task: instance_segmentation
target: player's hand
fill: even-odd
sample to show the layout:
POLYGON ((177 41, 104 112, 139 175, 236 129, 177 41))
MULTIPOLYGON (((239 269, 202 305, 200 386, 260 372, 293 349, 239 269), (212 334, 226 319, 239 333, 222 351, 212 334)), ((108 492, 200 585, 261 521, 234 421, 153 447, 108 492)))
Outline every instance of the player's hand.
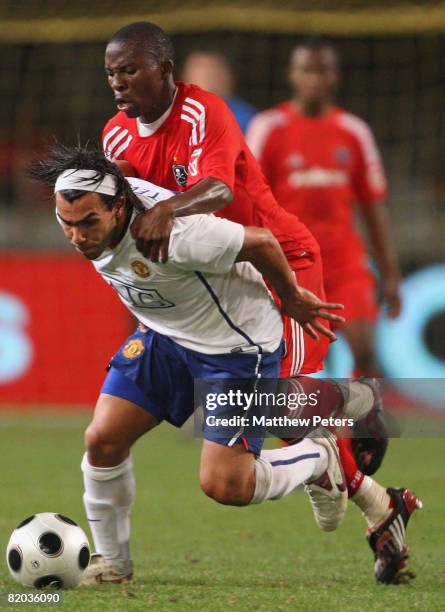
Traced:
POLYGON ((303 287, 299 286, 293 296, 282 300, 281 307, 282 314, 289 316, 296 320, 301 326, 313 339, 318 340, 319 338, 317 331, 327 337, 332 341, 336 340, 335 333, 322 324, 318 319, 322 319, 338 323, 345 323, 344 317, 328 312, 323 312, 326 310, 341 310, 344 308, 342 304, 324 302, 311 292, 303 287))
POLYGON ((383 296, 387 306, 387 313, 390 318, 396 318, 400 315, 401 309, 400 284, 400 279, 398 275, 391 275, 385 277, 383 281, 382 292, 383 290, 383 296))
POLYGON ((136 216, 130 227, 131 234, 136 243, 136 248, 148 259, 154 262, 167 262, 168 258, 169 241, 174 221, 174 214, 167 200, 155 205, 154 207, 136 216))
POLYGON ((113 160, 113 163, 118 166, 118 167, 122 173, 125 177, 137 177, 137 175, 136 171, 127 160, 113 160))

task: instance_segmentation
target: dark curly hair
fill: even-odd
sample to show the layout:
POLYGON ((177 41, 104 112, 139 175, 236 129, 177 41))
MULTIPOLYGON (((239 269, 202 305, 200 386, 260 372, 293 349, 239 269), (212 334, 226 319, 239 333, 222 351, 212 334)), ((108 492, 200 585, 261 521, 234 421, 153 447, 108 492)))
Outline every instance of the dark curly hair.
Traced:
MULTIPOLYGON (((70 147, 57 142, 51 149, 47 158, 42 160, 37 160, 28 165, 26 173, 32 179, 54 187, 58 177, 67 169, 84 170, 91 170, 96 172, 95 176, 91 179, 92 183, 103 180, 107 173, 115 177, 117 190, 114 196, 102 194, 98 194, 108 209, 112 210, 121 197, 125 197, 126 203, 138 210, 142 210, 142 206, 132 189, 117 165, 107 159, 101 151, 96 149, 90 149, 86 146, 70 147)), ((86 191, 70 189, 61 191, 65 199, 71 203, 85 195, 86 191)))
POLYGON ((114 43, 133 44, 141 48, 147 53, 155 57, 158 63, 174 60, 174 49, 171 40, 161 28, 152 22, 144 21, 131 23, 121 28, 113 34, 108 43, 109 45, 114 43))
POLYGON ((306 49, 315 52, 319 52, 328 49, 332 52, 335 62, 337 68, 341 67, 340 66, 340 58, 334 43, 330 38, 322 36, 309 36, 303 38, 298 41, 294 48, 292 54, 298 49, 306 49))

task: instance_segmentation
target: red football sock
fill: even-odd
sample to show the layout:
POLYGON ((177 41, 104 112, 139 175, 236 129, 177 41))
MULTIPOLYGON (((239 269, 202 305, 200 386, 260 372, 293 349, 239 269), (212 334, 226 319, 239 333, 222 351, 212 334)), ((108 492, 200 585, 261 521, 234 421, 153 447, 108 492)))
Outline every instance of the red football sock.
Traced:
POLYGON ((382 375, 381 371, 377 370, 365 370, 358 368, 354 368, 352 374, 352 378, 371 377, 378 378, 382 376, 382 375))
POLYGON ((299 376, 294 378, 288 379, 288 393, 303 393, 307 396, 311 396, 311 394, 315 394, 317 401, 314 406, 307 404, 301 407, 299 415, 301 418, 319 416, 323 418, 336 417, 341 416, 344 405, 344 396, 338 384, 331 380, 327 379, 317 379, 306 376, 299 376))
POLYGON ((350 498, 359 490, 364 478, 364 474, 359 470, 352 452, 351 438, 341 438, 337 435, 337 442, 347 485, 348 493, 348 497, 350 498))
MULTIPOLYGON (((339 386, 335 382, 328 379, 317 379, 306 376, 298 376, 298 377, 287 379, 287 388, 288 398, 292 394, 296 395, 303 394, 310 398, 315 396, 316 400, 315 405, 311 405, 311 402, 306 402, 300 406, 297 413, 293 412, 288 406, 283 407, 282 413, 292 418, 297 416, 301 419, 308 419, 313 423, 314 416, 318 416, 324 419, 341 416, 344 406, 344 396, 339 386)), ((294 443, 301 439, 314 429, 314 425, 306 428, 299 428, 293 432, 288 437, 279 434, 283 441, 294 443)), ((319 421, 317 425, 323 425, 319 421)), ((334 427, 329 428, 334 430, 334 427)))

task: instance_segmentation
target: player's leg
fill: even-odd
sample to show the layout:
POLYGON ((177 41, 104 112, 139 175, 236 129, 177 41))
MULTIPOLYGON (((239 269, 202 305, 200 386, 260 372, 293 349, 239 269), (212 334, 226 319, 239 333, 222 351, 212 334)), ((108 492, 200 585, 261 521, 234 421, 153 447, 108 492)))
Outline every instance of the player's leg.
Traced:
POLYGON ((347 341, 352 353, 354 361, 354 366, 353 377, 365 376, 370 377, 379 377, 380 369, 376 358, 375 347, 375 327, 373 322, 366 320, 353 320, 344 324, 342 331, 347 341))
MULTIPOLYGON (((346 318, 346 325, 341 327, 349 338, 355 357, 356 368, 353 376, 375 376, 378 370, 375 361, 373 334, 377 311, 375 296, 375 279, 369 270, 357 266, 352 269, 335 270, 326 275, 326 293, 328 301, 344 304, 345 308, 343 313, 346 318)), ((350 452, 345 466, 345 474, 349 489, 356 485, 359 469, 369 475, 374 473, 381 464, 387 448, 387 434, 382 414, 382 406, 378 389, 373 381, 352 380, 348 385, 342 385, 344 396, 343 414, 360 422, 354 429, 354 442, 346 438, 340 448, 341 451, 348 447, 350 452)), ((304 341, 306 355, 301 372, 314 372, 321 367, 327 349, 317 344, 305 334, 304 341)), ((323 290, 323 275, 321 264, 315 261, 313 266, 297 272, 297 278, 300 283, 316 293, 323 290)), ((324 394, 330 404, 334 393, 324 394)), ((329 410, 329 406, 324 406, 321 402, 320 409, 325 412, 329 410)), ((320 402, 324 396, 320 395, 320 402)))
MULTIPOLYGON (((404 568, 408 550, 406 543, 406 529, 409 520, 415 509, 421 508, 422 504, 411 490, 403 488, 399 489, 385 488, 372 478, 362 473, 359 469, 344 439, 337 439, 348 488, 349 499, 360 509, 368 527, 367 538, 370 546, 374 553, 375 563, 375 574, 377 581, 385 583, 396 583, 399 579, 400 570, 404 568)), ((413 577, 411 573, 406 575, 413 577)))
POLYGON ((347 485, 349 499, 358 506, 363 513, 365 519, 370 527, 374 526, 381 522, 387 517, 390 503, 390 499, 385 488, 379 485, 376 481, 365 475, 358 469, 356 461, 352 454, 346 439, 338 438, 337 442, 347 485))
MULTIPOLYGON (((308 396, 313 389, 314 379, 298 375, 306 373, 313 373, 323 367, 323 360, 330 345, 321 339, 318 343, 303 332, 296 322, 284 317, 283 323, 287 352, 282 360, 280 377, 285 378, 296 376, 296 382, 308 396)), ((317 394, 318 398, 316 409, 321 417, 338 416, 343 415, 364 422, 369 417, 373 419, 378 418, 378 400, 368 386, 359 381, 354 381, 349 385, 341 385, 341 394, 339 385, 335 381, 325 380, 318 384, 317 394)), ((349 445, 350 452, 347 459, 348 465, 345 474, 348 484, 355 483, 358 466, 355 459, 360 460, 360 468, 370 475, 374 471, 368 470, 367 462, 370 468, 381 464, 386 447, 386 440, 380 434, 381 443, 376 443, 375 448, 365 443, 365 450, 368 449, 363 460, 361 451, 352 448, 350 441, 346 439, 340 450, 349 445)), ((321 260, 318 256, 310 266, 295 272, 298 282, 322 298, 326 298, 323 283, 323 270, 321 260)), ((364 274, 360 271, 359 283, 368 285, 367 297, 362 305, 362 312, 371 319, 375 317, 376 311, 373 295, 373 278, 366 270, 364 274)), ((335 288, 338 292, 328 296, 329 301, 341 303, 350 296, 350 291, 339 291, 336 283, 332 281, 328 287, 333 292, 335 288)), ((357 272, 353 275, 341 275, 341 277, 357 279, 357 272)), ((347 312, 351 313, 351 307, 348 301, 347 312)), ((385 433, 379 427, 379 434, 385 433)), ((365 442, 371 441, 370 436, 365 442)))
POLYGON ((261 440, 244 438, 243 442, 230 447, 212 440, 205 440, 202 449, 200 477, 201 486, 206 495, 223 504, 241 506, 260 503, 267 500, 275 500, 284 497, 304 484, 312 497, 322 498, 324 507, 320 511, 320 524, 324 530, 329 531, 338 527, 345 513, 347 499, 344 481, 334 436, 325 430, 320 430, 314 438, 309 437, 294 445, 278 449, 260 451, 261 440))
MULTIPOLYGON (((296 445, 274 450, 262 450, 263 439, 257 431, 249 430, 249 425, 245 425, 240 429, 236 426, 235 431, 223 431, 214 427, 206 417, 204 423, 204 439, 201 462, 200 482, 205 493, 220 503, 240 506, 272 499, 279 499, 304 484, 311 488, 311 496, 325 497, 321 513, 327 515, 327 529, 335 529, 342 519, 346 508, 347 495, 336 444, 331 434, 327 431, 319 432, 319 439, 306 438, 296 445)), ((231 391, 231 379, 248 379, 242 383, 243 391, 253 390, 265 391, 260 379, 277 379, 279 372, 282 352, 281 347, 274 353, 264 354, 243 353, 224 356, 200 356, 196 353, 190 354, 188 359, 194 378, 216 379, 209 387, 215 397, 222 391, 231 391), (222 375, 229 381, 221 380, 222 375)), ((244 406, 229 406, 221 401, 221 405, 212 406, 212 418, 241 418, 253 412, 246 413, 244 406)), ((199 403, 207 406, 206 397, 201 397, 199 403)))
MULTIPOLYGON (((303 332, 302 328, 294 321, 290 319, 284 322, 284 336, 287 346, 287 352, 282 361, 280 373, 280 377, 287 378, 303 374, 313 374, 323 368, 323 361, 328 351, 330 342, 327 337, 320 335, 318 342, 303 332)), ((316 255, 314 260, 306 267, 302 269, 294 269, 295 276, 298 284, 314 293, 322 300, 326 299, 323 276, 323 268, 320 254, 316 255)), ((329 323, 324 321, 323 324, 329 327, 329 323)))
MULTIPOLYGON (((422 508, 422 503, 411 490, 404 488, 385 488, 369 476, 364 477, 358 489, 351 499, 361 511, 367 525, 367 540, 374 554, 375 564, 374 570, 377 581, 385 583, 398 583, 400 576, 400 571, 405 567, 405 563, 408 556, 408 547, 406 543, 406 530, 410 517, 415 510, 422 508)), ((413 578, 414 574, 408 573, 406 577, 413 578)))
POLYGON ((329 300, 338 299, 344 306, 343 314, 346 319, 346 323, 340 327, 349 345, 354 359, 354 366, 353 377, 359 377, 363 376, 372 377, 379 376, 379 367, 376 359, 375 348, 375 324, 378 313, 378 308, 376 300, 376 285, 374 275, 366 268, 361 266, 352 268, 337 269, 327 274, 325 280, 326 293, 329 300))
POLYGON ((85 433, 85 442, 87 458, 90 465, 100 468, 109 468, 122 463, 128 459, 132 445, 142 435, 155 427, 158 423, 157 419, 147 410, 128 400, 101 392, 97 402, 92 420, 85 433))
POLYGON ((202 448, 200 474, 200 486, 208 496, 222 504, 242 506, 271 499, 278 499, 285 496, 309 480, 319 478, 327 469, 328 457, 325 448, 308 438, 291 447, 259 451, 262 441, 255 439, 229 446, 209 440, 204 440, 202 448), (260 453, 257 458, 252 451, 253 447, 260 453))
MULTIPOLYGON (((377 384, 373 379, 345 380, 316 379, 306 376, 297 376, 287 380, 287 393, 302 393, 309 397, 316 393, 317 403, 313 406, 308 404, 300 408, 298 415, 302 419, 309 418, 312 422, 315 416, 325 419, 343 417, 351 418, 355 423, 354 430, 354 439, 345 438, 341 448, 349 447, 348 460, 348 469, 344 466, 348 487, 356 481, 356 474, 359 469, 366 474, 370 475, 377 471, 384 457, 387 447, 387 434, 379 391, 377 384)), ((282 363, 281 377, 289 376, 290 368, 289 352, 291 352, 295 342, 294 327, 290 321, 284 318, 284 330, 288 351, 282 363)), ((297 430, 293 435, 284 435, 277 432, 277 435, 287 442, 292 443, 301 438, 305 434, 297 430)))
POLYGON ((146 410, 128 400, 107 394, 101 394, 98 400, 93 419, 85 434, 86 451, 82 463, 84 482, 84 504, 95 546, 96 553, 85 575, 84 584, 102 582, 122 582, 131 578, 132 568, 130 553, 130 528, 131 512, 135 494, 135 483, 130 449, 136 440, 158 424, 158 420, 146 410))
MULTIPOLYGON (((368 437, 360 441, 365 445, 357 449, 357 458, 353 453, 350 438, 336 438, 349 496, 362 510, 374 523, 388 515, 390 499, 385 489, 376 483, 365 498, 358 494, 362 485, 366 488, 365 475, 359 468, 357 461, 359 458, 361 467, 369 474, 374 473, 380 464, 386 450, 387 442, 385 425, 382 419, 381 403, 378 389, 373 383, 359 380, 350 382, 342 381, 318 380, 305 376, 301 376, 288 381, 290 393, 292 386, 308 395, 315 391, 318 399, 316 407, 305 406, 299 413, 300 418, 311 417, 318 415, 324 418, 335 417, 349 417, 358 423, 362 423, 368 437)), ((324 498, 311 497, 316 523, 322 528, 330 522, 325 517, 324 498), (317 507, 321 502, 321 508, 317 507)))
MULTIPOLYGON (((407 551, 405 540, 405 530, 413 510, 421 507, 421 503, 409 489, 386 489, 359 469, 349 439, 337 439, 339 450, 351 501, 361 510, 368 527, 368 541, 375 555, 375 576, 378 581, 388 583, 397 581, 400 570, 404 567, 407 551)), ((384 445, 374 456, 358 451, 357 459, 361 460, 361 467, 371 474, 378 468, 383 457, 386 447, 381 421, 382 413, 379 391, 373 382, 351 381, 347 388, 343 385, 344 405, 339 402, 334 390, 326 387, 321 404, 321 411, 327 414, 331 409, 333 414, 337 411, 365 425, 369 433, 375 432, 384 445)), ((353 330, 354 336, 350 340, 354 353, 356 363, 360 368, 354 372, 359 375, 376 373, 374 352, 373 325, 377 313, 374 282, 370 274, 366 271, 360 287, 348 287, 343 283, 344 292, 334 292, 328 284, 328 300, 345 304, 347 321, 362 316, 367 326, 365 330, 353 330), (362 351, 359 345, 364 337, 364 343, 362 351)), ((301 371, 309 373, 320 369, 324 355, 322 347, 311 345, 305 336, 305 357, 301 371)), ((297 275, 299 282, 317 294, 317 287, 310 283, 317 283, 317 267, 314 272, 310 268, 297 275)), ((283 375, 289 377, 292 367, 292 350, 285 363, 283 375)), ((289 347, 300 337, 288 326, 289 347)), ((350 279, 355 276, 342 275, 350 279)), ((302 381, 298 376, 297 383, 302 381)), ((364 442, 371 441, 369 437, 364 442)))
POLYGON ((151 331, 136 331, 126 342, 113 358, 97 404, 93 420, 87 430, 85 438, 87 450, 82 465, 85 487, 84 502, 98 556, 93 556, 91 563, 85 574, 84 583, 111 582, 122 582, 129 578, 132 572, 129 549, 130 531, 130 518, 135 488, 130 450, 135 441, 165 418, 178 425, 187 419, 190 413, 181 410, 175 394, 183 382, 184 369, 171 348, 173 343, 151 331))
POLYGON ((305 405, 297 405, 297 413, 293 404, 285 410, 286 415, 291 418, 296 416, 310 425, 287 430, 284 436, 283 429, 270 431, 290 444, 296 442, 320 424, 320 418, 334 420, 343 419, 355 424, 351 428, 353 437, 343 439, 340 449, 348 449, 349 453, 345 459, 344 469, 349 488, 350 479, 357 486, 356 472, 358 468, 366 475, 374 474, 382 461, 388 445, 388 430, 383 410, 380 390, 376 379, 341 380, 317 379, 305 376, 289 379, 281 379, 280 384, 280 391, 287 394, 289 399, 303 395, 310 398, 316 397, 316 403, 305 402, 305 405))

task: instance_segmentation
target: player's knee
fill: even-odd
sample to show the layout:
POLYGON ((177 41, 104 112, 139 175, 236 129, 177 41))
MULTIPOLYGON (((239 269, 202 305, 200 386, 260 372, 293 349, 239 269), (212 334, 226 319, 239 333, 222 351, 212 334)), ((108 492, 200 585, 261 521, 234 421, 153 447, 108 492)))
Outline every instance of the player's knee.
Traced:
POLYGON ((104 430, 93 423, 87 429, 84 436, 85 446, 90 460, 95 464, 98 462, 113 465, 120 463, 128 454, 128 447, 120 440, 116 439, 104 430))
POLYGON ((103 437, 99 429, 92 424, 86 429, 84 436, 84 441, 85 447, 88 452, 98 452, 103 444, 103 437))
POLYGON ((201 488, 206 495, 222 505, 242 506, 247 505, 250 501, 252 494, 247 489, 245 483, 241 480, 228 476, 213 474, 209 472, 205 474, 201 474, 200 482, 201 488))

